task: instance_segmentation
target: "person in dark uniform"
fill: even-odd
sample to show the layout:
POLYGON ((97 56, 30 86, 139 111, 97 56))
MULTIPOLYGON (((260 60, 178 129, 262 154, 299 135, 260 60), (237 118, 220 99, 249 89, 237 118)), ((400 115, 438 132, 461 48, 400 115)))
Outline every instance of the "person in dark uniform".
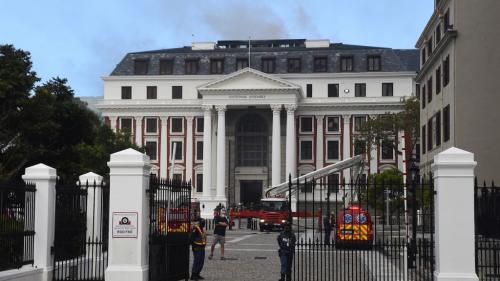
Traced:
POLYGON ((289 222, 286 222, 284 226, 284 230, 280 233, 277 239, 279 247, 279 254, 281 266, 281 276, 280 281, 291 281, 291 269, 295 250, 296 238, 291 229, 291 226, 289 222))
POLYGON ((324 244, 326 245, 330 245, 331 237, 330 239, 331 235, 332 228, 330 214, 326 215, 323 220, 324 238, 324 244))
POLYGON ((205 256, 205 249, 207 241, 206 238, 206 234, 204 229, 205 223, 205 219, 199 219, 198 223, 194 225, 191 233, 190 238, 193 254, 193 262, 191 280, 199 280, 204 279, 200 274, 203 268, 205 256))

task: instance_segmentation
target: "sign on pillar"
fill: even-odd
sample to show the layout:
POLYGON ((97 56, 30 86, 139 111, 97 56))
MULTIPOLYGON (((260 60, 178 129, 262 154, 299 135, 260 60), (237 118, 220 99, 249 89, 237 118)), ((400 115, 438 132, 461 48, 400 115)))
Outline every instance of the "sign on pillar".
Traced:
POLYGON ((150 164, 149 156, 132 149, 127 149, 111 155, 111 159, 108 163, 110 170, 110 190, 109 215, 111 219, 109 234, 109 250, 108 267, 106 271, 105 277, 107 281, 136 280, 139 281, 148 281, 148 258, 149 240, 148 242, 149 204, 146 193, 149 184, 150 164))

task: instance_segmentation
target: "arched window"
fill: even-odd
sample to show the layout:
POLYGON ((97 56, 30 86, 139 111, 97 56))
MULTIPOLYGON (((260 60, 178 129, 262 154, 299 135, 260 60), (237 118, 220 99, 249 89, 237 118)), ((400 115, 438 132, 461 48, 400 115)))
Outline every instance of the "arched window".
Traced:
POLYGON ((237 166, 267 166, 268 129, 266 120, 261 115, 249 113, 241 117, 236 126, 237 166))

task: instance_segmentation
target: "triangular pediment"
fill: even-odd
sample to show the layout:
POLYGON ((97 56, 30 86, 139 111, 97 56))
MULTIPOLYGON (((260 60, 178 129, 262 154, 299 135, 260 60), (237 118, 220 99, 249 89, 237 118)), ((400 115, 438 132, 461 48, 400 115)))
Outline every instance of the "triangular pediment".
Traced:
POLYGON ((246 68, 227 75, 214 81, 208 83, 198 88, 198 90, 224 90, 247 89, 263 90, 266 89, 270 90, 274 89, 279 90, 284 90, 288 89, 293 90, 298 90, 301 88, 294 84, 266 73, 250 68, 246 68))

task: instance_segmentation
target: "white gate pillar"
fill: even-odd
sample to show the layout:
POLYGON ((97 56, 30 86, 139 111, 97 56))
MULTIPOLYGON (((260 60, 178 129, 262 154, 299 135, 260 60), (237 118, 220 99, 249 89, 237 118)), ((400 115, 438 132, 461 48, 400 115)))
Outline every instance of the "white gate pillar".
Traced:
POLYGON ((102 228, 102 186, 101 186, 103 177, 99 175, 91 172, 79 176, 79 179, 81 186, 87 188, 87 213, 86 217, 87 223, 86 239, 91 238, 93 242, 97 237, 97 241, 101 241, 103 229, 102 228))
POLYGON ((54 256, 50 253, 54 242, 55 228, 55 206, 56 192, 55 187, 57 175, 54 168, 42 164, 38 164, 25 169, 25 173, 22 177, 24 181, 36 184, 35 201, 35 225, 34 248, 34 266, 43 269, 42 278, 43 281, 48 281, 52 280, 53 268, 53 260, 54 256))
POLYGON ((147 198, 146 191, 149 185, 150 161, 148 156, 132 149, 128 149, 112 154, 108 165, 110 169, 110 191, 109 214, 110 221, 109 234, 108 267, 105 273, 105 281, 119 281, 123 280, 148 281, 148 257, 149 243, 148 239, 149 209, 149 202, 147 198))
POLYGON ((476 163, 472 153, 453 147, 434 156, 434 162, 432 166, 435 188, 437 193, 435 201, 435 227, 436 269, 434 273, 435 280, 440 281, 462 280, 467 281, 478 281, 475 270, 474 201, 474 170, 476 163))

